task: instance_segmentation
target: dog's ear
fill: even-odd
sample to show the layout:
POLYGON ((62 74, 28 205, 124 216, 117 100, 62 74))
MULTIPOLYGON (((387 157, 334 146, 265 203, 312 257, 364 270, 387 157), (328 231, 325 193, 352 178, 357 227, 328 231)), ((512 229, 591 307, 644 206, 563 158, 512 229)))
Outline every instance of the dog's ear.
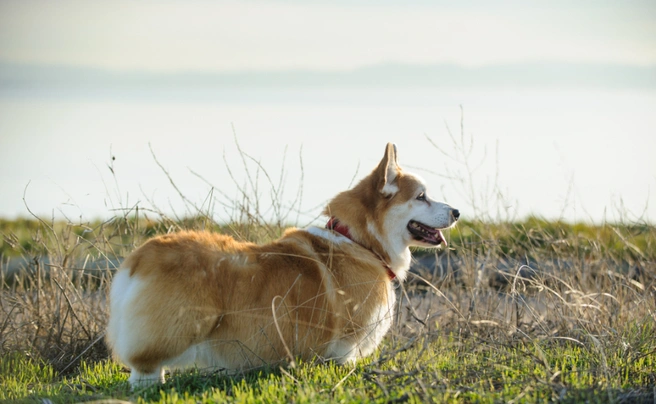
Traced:
POLYGON ((400 168, 397 162, 397 151, 396 146, 392 143, 388 143, 382 160, 376 170, 376 176, 378 180, 377 184, 379 192, 388 197, 393 195, 399 190, 396 184, 396 180, 400 172, 400 168))

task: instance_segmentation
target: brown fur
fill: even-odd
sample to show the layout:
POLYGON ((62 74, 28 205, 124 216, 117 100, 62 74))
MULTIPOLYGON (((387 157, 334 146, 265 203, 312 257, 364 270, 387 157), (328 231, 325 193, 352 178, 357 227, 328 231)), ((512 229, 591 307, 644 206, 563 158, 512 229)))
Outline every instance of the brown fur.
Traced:
POLYGON ((165 358, 177 357, 191 345, 211 339, 230 368, 242 368, 244 363, 254 366, 276 362, 286 358, 288 348, 293 356, 309 359, 335 337, 355 338, 382 300, 386 301, 388 278, 379 260, 358 245, 345 243, 333 246, 326 240, 299 230, 290 230, 276 242, 263 246, 238 242, 227 236, 205 232, 181 232, 152 239, 127 258, 124 267, 147 284, 148 293, 139 296, 134 304, 143 329, 141 334, 147 336, 137 351, 127 361, 141 372, 152 373, 165 358), (280 333, 273 321, 273 302, 280 333))

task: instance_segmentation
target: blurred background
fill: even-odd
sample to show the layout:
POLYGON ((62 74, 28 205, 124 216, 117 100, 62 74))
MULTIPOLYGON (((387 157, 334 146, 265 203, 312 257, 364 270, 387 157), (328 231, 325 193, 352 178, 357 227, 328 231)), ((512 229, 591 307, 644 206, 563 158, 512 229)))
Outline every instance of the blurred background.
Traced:
MULTIPOLYGON (((531 215, 574 222, 656 222, 656 4, 652 1, 472 1, 455 4, 447 1, 169 1, 0 1, 0 218, 30 216, 84 221, 140 211, 185 216, 208 211, 218 222, 234 218, 235 200, 243 200, 245 191, 266 206, 276 199, 286 222, 303 225, 316 220, 325 201, 368 173, 381 159, 386 141, 398 144, 400 165, 425 177, 432 195, 460 209, 463 219, 514 220, 531 215)), ((281 216, 265 207, 263 213, 281 216)))

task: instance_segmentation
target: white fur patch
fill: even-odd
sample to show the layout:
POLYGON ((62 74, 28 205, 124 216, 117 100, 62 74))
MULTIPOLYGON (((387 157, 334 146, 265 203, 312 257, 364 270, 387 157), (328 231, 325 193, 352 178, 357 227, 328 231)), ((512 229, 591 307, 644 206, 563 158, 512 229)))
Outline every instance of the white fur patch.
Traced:
POLYGON ((190 346, 187 350, 177 357, 166 360, 162 365, 172 369, 183 369, 196 366, 200 368, 204 368, 225 369, 230 368, 230 364, 221 357, 212 346, 212 341, 206 341, 190 346))
POLYGON ((345 243, 353 243, 353 241, 348 238, 344 236, 327 229, 314 226, 309 227, 304 230, 315 236, 321 237, 330 241, 336 244, 347 242, 345 243))
POLYGON ((386 183, 380 192, 386 196, 390 196, 396 194, 399 190, 398 186, 394 184, 386 183))
POLYGON ((149 374, 142 373, 134 369, 131 370, 131 374, 128 381, 133 386, 147 387, 147 386, 151 385, 165 382, 165 374, 164 369, 160 368, 159 370, 149 374))
POLYGON ((358 357, 358 350, 355 344, 351 342, 341 339, 336 339, 331 341, 326 350, 325 359, 329 360, 333 360, 338 363, 341 364, 351 363, 356 361, 358 357))
POLYGON ((399 172, 399 168, 395 161, 396 159, 395 154, 392 160, 388 161, 386 176, 386 182, 380 192, 387 196, 390 196, 395 194, 399 191, 399 187, 394 183, 397 177, 399 172))
POLYGON ((108 338, 113 347, 114 352, 122 359, 124 360, 130 356, 132 350, 136 348, 137 331, 139 328, 139 324, 134 324, 134 311, 132 305, 134 300, 142 290, 142 283, 137 277, 130 277, 130 269, 121 269, 114 275, 110 292, 110 306, 111 314, 107 328, 108 338))
MULTIPOLYGON (((376 228, 372 223, 368 223, 368 230, 381 244, 390 257, 389 265, 399 280, 404 280, 411 261, 411 253, 408 247, 407 241, 402 237, 396 237, 399 234, 404 234, 405 229, 399 230, 395 224, 390 226, 389 222, 384 224, 386 233, 394 235, 395 237, 384 237, 376 228)), ((388 214, 387 220, 393 220, 400 216, 393 211, 398 208, 393 206, 388 214)))

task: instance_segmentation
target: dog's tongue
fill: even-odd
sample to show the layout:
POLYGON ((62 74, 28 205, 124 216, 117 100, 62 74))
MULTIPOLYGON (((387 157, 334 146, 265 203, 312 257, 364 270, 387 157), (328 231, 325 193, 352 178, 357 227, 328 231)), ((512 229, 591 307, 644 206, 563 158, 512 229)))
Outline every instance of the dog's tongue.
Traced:
POLYGON ((434 242, 435 245, 439 245, 440 243, 444 243, 444 247, 446 247, 447 243, 440 229, 435 228, 427 226, 421 223, 418 223, 419 226, 425 230, 424 236, 427 241, 434 242))
POLYGON ((440 245, 438 244, 443 243, 445 248, 447 245, 447 243, 440 229, 429 227, 424 225, 420 225, 425 229, 426 229, 429 234, 431 235, 435 242, 435 245, 440 245))
POLYGON ((439 242, 440 241, 440 239, 443 244, 445 248, 447 245, 446 239, 444 237, 441 231, 442 230, 436 229, 435 228, 436 232, 436 238, 439 242))
POLYGON ((447 243, 440 229, 428 226, 420 222, 412 220, 408 225, 408 229, 415 239, 416 240, 425 242, 436 246, 443 243, 446 247, 447 243))

